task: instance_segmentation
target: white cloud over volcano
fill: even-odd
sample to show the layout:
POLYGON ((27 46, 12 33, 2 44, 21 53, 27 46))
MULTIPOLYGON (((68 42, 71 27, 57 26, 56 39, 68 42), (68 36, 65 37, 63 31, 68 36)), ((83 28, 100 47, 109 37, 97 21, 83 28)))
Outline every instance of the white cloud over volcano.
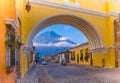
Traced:
POLYGON ((72 44, 64 41, 64 42, 51 43, 46 44, 38 43, 34 42, 33 45, 34 46, 50 46, 61 47, 68 46, 66 47, 71 47, 76 45, 77 44, 72 44))

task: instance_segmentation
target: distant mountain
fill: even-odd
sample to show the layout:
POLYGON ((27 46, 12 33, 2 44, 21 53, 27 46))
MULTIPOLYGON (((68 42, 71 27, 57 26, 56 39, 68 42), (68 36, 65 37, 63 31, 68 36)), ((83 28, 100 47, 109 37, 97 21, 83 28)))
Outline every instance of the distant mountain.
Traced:
POLYGON ((55 47, 49 46, 51 47, 47 46, 49 47, 45 46, 36 46, 36 49, 35 49, 39 54, 39 56, 46 56, 44 55, 49 56, 50 56, 58 53, 66 50, 69 50, 70 47, 55 47))
POLYGON ((47 31, 47 32, 37 35, 37 37, 35 37, 33 41, 33 45, 36 47, 36 51, 38 51, 41 56, 46 55, 50 55, 55 54, 62 51, 67 50, 72 47, 76 45, 76 43, 60 35, 59 35, 53 31, 47 31))

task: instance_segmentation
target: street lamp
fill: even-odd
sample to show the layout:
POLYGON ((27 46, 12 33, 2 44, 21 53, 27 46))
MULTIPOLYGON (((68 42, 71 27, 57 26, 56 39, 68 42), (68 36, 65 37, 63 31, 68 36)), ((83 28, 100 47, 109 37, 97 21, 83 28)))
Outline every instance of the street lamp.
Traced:
POLYGON ((31 5, 29 4, 29 0, 28 0, 26 5, 26 9, 28 13, 31 9, 31 5))

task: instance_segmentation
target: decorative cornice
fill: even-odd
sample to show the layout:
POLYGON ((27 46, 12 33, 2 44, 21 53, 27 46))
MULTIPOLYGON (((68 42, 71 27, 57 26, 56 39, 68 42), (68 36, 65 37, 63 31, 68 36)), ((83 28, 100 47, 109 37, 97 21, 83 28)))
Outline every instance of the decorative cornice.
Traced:
POLYGON ((119 14, 120 13, 112 12, 111 12, 107 15, 110 16, 117 16, 118 18, 119 14))
POLYGON ((91 49, 91 52, 94 54, 107 54, 109 49, 115 49, 115 46, 110 46, 108 47, 102 47, 91 49))
POLYGON ((6 24, 11 25, 12 25, 14 29, 17 29, 17 25, 13 19, 5 19, 6 24))
POLYGON ((86 9, 82 8, 78 5, 72 5, 66 4, 62 3, 64 4, 50 2, 43 0, 31 0, 31 3, 37 3, 46 5, 51 6, 62 8, 63 8, 75 11, 82 12, 95 15, 106 17, 111 16, 117 16, 120 14, 113 12, 111 12, 107 14, 108 13, 104 13, 96 11, 86 9))
POLYGON ((107 16, 107 14, 99 12, 86 9, 81 8, 78 6, 74 5, 74 6, 66 4, 55 3, 41 0, 40 1, 36 0, 31 0, 32 3, 37 3, 51 6, 62 8, 69 9, 70 10, 82 12, 92 14, 102 16, 107 16))
POLYGON ((107 54, 108 52, 108 48, 102 47, 99 48, 91 49, 91 52, 94 54, 107 54))
POLYGON ((83 48, 89 47, 89 43, 87 42, 82 44, 81 44, 71 48, 70 50, 72 51, 73 49, 73 51, 76 50, 83 48))

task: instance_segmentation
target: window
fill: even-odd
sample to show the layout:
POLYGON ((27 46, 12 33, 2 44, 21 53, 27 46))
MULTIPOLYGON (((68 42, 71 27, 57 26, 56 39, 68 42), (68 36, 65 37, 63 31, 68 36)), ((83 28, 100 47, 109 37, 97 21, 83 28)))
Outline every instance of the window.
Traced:
POLYGON ((87 61, 88 63, 89 55, 88 49, 89 48, 85 49, 85 61, 87 61))
POLYGON ((79 54, 77 54, 77 63, 79 63, 79 54))
POLYGON ((83 61, 83 50, 80 50, 80 61, 83 61))
POLYGON ((6 47, 6 67, 9 68, 7 67, 11 67, 15 66, 15 30, 14 29, 11 25, 7 25, 6 34, 6 42, 5 40, 6 47))
POLYGON ((75 61, 75 52, 72 52, 71 56, 71 60, 74 61, 75 61))
POLYGON ((8 47, 6 47, 6 67, 9 67, 10 65, 10 48, 8 47))

